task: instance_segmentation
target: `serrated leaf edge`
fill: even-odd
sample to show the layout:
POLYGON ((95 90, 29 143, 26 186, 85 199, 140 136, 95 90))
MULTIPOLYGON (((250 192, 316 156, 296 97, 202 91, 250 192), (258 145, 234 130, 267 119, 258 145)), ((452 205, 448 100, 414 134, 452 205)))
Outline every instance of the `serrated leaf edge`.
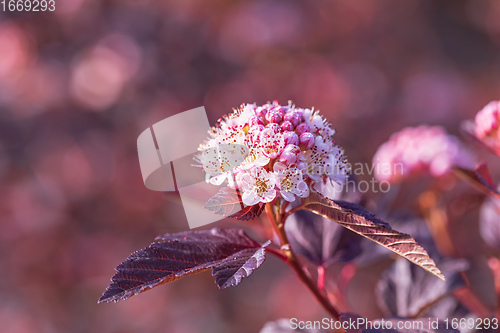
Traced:
POLYGON ((364 234, 354 229, 351 225, 359 226, 359 224, 346 222, 342 221, 338 221, 327 215, 322 213, 319 211, 307 206, 316 205, 320 205, 329 208, 343 211, 349 214, 355 215, 360 217, 369 222, 364 216, 359 215, 348 209, 344 209, 337 205, 334 201, 327 198, 318 193, 315 193, 328 202, 335 205, 327 204, 320 201, 312 201, 304 203, 305 209, 306 209, 316 214, 324 217, 343 226, 344 227, 378 244, 383 246, 402 257, 419 266, 430 273, 445 281, 445 277, 437 266, 432 258, 428 255, 427 251, 416 242, 410 235, 399 232, 391 228, 387 228, 386 226, 376 224, 372 226, 368 225, 362 225, 362 227, 373 228, 383 228, 387 229, 389 233, 385 234, 377 234, 375 235, 388 236, 392 235, 400 237, 400 236, 411 238, 407 241, 400 241, 389 244, 384 244, 374 239, 368 237, 364 234), (416 244, 420 252, 408 252, 404 254, 397 252, 393 247, 399 243, 403 243, 416 244), (420 256, 421 260, 411 258, 406 256, 406 254, 412 254, 420 256), (421 263, 422 257, 429 263, 421 263))

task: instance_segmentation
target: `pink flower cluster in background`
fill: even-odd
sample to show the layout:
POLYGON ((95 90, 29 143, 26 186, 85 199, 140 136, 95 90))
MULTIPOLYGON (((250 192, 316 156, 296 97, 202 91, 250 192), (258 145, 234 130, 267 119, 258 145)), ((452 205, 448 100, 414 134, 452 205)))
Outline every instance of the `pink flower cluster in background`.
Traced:
POLYGON ((500 101, 493 101, 488 104, 476 114, 474 124, 470 126, 470 130, 471 134, 475 135, 478 140, 496 154, 500 156, 500 134, 499 130, 500 124, 500 101))
POLYGON ((244 204, 250 206, 260 203, 270 202, 279 196, 291 203, 297 197, 304 198, 309 195, 309 186, 312 182, 327 181, 343 184, 348 172, 343 150, 334 144, 332 137, 335 132, 327 121, 314 109, 297 108, 290 103, 284 107, 275 101, 264 105, 245 104, 231 114, 220 119, 218 126, 213 128, 207 141, 200 146, 201 153, 196 157, 206 173, 206 181, 217 186, 227 181, 230 187, 240 190, 244 204))
POLYGON ((471 153, 467 150, 455 136, 449 135, 441 126, 427 126, 424 125, 416 127, 407 127, 398 132, 394 133, 387 142, 383 143, 378 149, 373 158, 375 176, 378 181, 383 181, 394 182, 414 175, 421 171, 428 172, 435 177, 442 176, 455 166, 467 168, 472 168, 475 164, 475 160, 471 153))
POLYGON ((475 132, 476 136, 480 139, 484 139, 488 137, 493 139, 500 140, 499 124, 500 120, 500 101, 492 101, 476 114, 475 119, 475 132))

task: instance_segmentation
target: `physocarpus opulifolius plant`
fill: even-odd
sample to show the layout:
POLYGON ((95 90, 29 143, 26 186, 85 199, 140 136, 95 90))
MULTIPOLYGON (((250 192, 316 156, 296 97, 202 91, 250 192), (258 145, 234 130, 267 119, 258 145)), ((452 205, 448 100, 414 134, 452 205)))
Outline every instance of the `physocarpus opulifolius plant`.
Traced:
MULTIPOLYGON (((231 114, 220 119, 218 125, 210 130, 208 139, 200 145, 200 151, 195 158, 204 171, 206 182, 221 187, 210 205, 231 206, 229 214, 227 209, 209 209, 217 214, 247 220, 259 217, 264 209, 268 218, 263 224, 270 228, 257 228, 265 238, 270 234, 266 231, 272 229, 277 237, 277 244, 253 240, 238 228, 188 231, 160 236, 149 246, 134 253, 117 268, 117 272, 100 300, 108 302, 124 299, 161 284, 173 281, 189 274, 211 269, 219 288, 234 287, 263 263, 266 252, 276 255, 290 265, 324 308, 335 318, 339 319, 339 310, 329 297, 325 282, 326 270, 321 262, 311 262, 307 264, 297 257, 285 231, 285 224, 288 217, 300 210, 307 210, 324 217, 383 246, 404 257, 438 277, 444 279, 440 271, 424 249, 410 236, 393 230, 389 225, 355 203, 332 200, 315 191, 313 184, 318 182, 344 184, 349 168, 342 149, 333 142, 334 129, 316 110, 298 108, 291 104, 283 106, 276 101, 259 106, 255 104, 244 104, 231 114), (316 276, 310 273, 311 266, 317 270, 316 276), (239 195, 228 196, 231 191, 239 195), (234 208, 241 210, 235 213, 234 208)), ((314 257, 320 257, 328 261, 325 255, 337 255, 329 251, 331 239, 326 237, 323 246, 310 247, 314 257)), ((289 232, 301 233, 296 227, 289 232)), ((302 235, 294 235, 295 240, 302 235)))

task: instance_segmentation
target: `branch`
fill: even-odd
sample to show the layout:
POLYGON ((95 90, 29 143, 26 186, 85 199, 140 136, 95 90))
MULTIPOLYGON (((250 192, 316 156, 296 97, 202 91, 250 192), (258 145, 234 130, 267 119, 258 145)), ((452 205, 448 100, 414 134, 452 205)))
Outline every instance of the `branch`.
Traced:
POLYGON ((282 251, 286 256, 288 262, 297 274, 302 282, 306 285, 326 311, 331 315, 333 319, 337 320, 340 318, 339 313, 330 302, 325 292, 319 289, 317 284, 307 271, 305 269, 293 252, 288 241, 285 231, 284 226, 285 219, 299 208, 299 206, 286 213, 275 214, 272 203, 267 203, 265 209, 267 214, 270 219, 272 225, 280 240, 282 251))

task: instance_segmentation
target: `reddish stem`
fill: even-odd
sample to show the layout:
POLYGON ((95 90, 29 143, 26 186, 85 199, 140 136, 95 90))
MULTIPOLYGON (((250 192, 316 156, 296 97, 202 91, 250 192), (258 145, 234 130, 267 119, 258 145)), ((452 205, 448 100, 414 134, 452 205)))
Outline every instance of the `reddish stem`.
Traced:
POLYGON ((282 260, 288 263, 288 257, 284 254, 282 250, 276 249, 271 247, 267 247, 266 250, 266 251, 271 253, 273 254, 282 260))
POLYGON ((331 303, 328 298, 324 289, 323 290, 319 289, 317 283, 305 269, 293 252, 290 246, 284 227, 284 223, 286 218, 289 214, 285 218, 285 214, 277 203, 277 213, 274 212, 273 205, 272 203, 267 203, 265 209, 267 214, 276 233, 280 239, 281 253, 285 255, 287 263, 292 267, 299 277, 302 282, 306 285, 326 311, 329 312, 334 320, 338 320, 340 316, 339 313, 331 303))
POLYGON ((324 291, 325 289, 325 279, 326 281, 325 267, 321 265, 317 267, 318 279, 318 289, 324 291))

